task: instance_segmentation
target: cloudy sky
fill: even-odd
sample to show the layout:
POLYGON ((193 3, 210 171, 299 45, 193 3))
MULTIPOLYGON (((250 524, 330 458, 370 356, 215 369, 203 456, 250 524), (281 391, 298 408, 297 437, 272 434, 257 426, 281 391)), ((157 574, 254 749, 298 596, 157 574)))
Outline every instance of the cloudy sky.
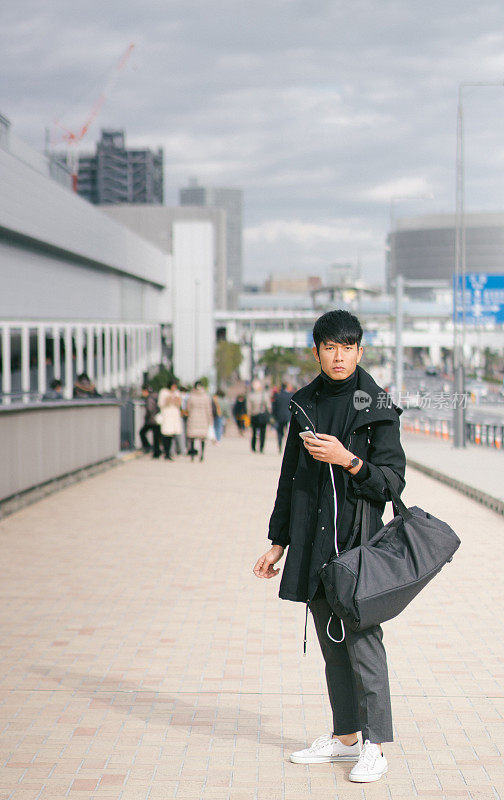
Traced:
MULTIPOLYGON (((303 271, 321 275, 331 262, 361 262, 364 277, 379 279, 383 276, 384 242, 388 230, 391 198, 433 195, 433 199, 393 201, 396 216, 454 210, 457 87, 461 81, 504 82, 504 3, 500 0, 165 0, 72 0, 22 0, 4 5, 0 35, 0 111, 11 120, 16 134, 42 150, 45 130, 58 119, 74 130, 82 123, 128 43, 135 43, 133 54, 114 86, 85 142, 91 150, 101 127, 124 127, 129 144, 164 148, 166 203, 177 203, 178 189, 193 175, 204 183, 243 187, 245 194, 245 275, 249 281, 260 280, 273 271, 303 271)), ((465 91, 467 210, 504 210, 504 86, 471 89, 465 91)))

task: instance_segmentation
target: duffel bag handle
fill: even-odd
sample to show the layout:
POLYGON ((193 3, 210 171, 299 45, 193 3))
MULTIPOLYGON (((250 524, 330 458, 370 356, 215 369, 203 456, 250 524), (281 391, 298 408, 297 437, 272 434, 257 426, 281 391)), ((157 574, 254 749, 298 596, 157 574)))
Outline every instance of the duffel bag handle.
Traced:
POLYGON ((382 472, 386 481, 392 500, 394 506, 401 517, 405 520, 411 519, 412 515, 400 497, 399 490, 399 479, 396 473, 389 467, 385 465, 376 465, 382 472))

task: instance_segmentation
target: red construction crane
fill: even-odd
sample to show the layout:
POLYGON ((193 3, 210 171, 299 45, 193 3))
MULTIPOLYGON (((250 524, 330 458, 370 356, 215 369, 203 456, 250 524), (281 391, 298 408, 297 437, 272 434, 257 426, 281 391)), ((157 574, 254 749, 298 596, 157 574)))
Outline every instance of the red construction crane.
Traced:
POLYGON ((77 192, 78 171, 78 152, 77 147, 83 139, 100 112, 103 105, 108 95, 114 87, 132 52, 135 46, 132 42, 127 48, 117 63, 112 69, 110 73, 103 89, 96 100, 83 124, 76 130, 71 130, 62 125, 60 121, 55 121, 56 126, 65 132, 57 139, 51 138, 51 144, 55 144, 63 142, 69 145, 67 156, 67 164, 70 170, 72 177, 72 186, 74 191, 77 192))

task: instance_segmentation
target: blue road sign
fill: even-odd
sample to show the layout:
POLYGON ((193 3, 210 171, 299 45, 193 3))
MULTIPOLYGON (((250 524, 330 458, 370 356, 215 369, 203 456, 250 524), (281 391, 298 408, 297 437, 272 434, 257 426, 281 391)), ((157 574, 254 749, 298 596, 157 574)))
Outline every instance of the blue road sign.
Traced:
MULTIPOLYGON (((465 288, 465 320, 468 325, 485 323, 504 324, 504 275, 500 275, 484 273, 466 273, 465 288)), ((458 288, 456 295, 456 311, 458 322, 462 321, 463 313, 463 304, 462 277, 460 276, 458 288)), ((455 285, 455 275, 453 279, 455 285)))

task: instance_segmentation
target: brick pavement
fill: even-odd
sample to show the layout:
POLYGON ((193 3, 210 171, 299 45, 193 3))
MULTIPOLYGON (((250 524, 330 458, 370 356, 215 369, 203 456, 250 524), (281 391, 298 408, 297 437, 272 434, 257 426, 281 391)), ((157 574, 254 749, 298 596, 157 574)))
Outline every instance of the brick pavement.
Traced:
POLYGON ((420 433, 402 432, 402 439, 403 445, 411 459, 452 477, 504 502, 504 452, 495 448, 482 445, 467 444, 466 448, 454 448, 452 442, 439 439, 433 436, 420 433))
POLYGON ((502 518, 450 489, 410 469, 405 497, 450 521, 464 541, 455 559, 400 618, 385 624, 395 726, 395 742, 385 745, 390 773, 378 783, 364 786, 347 781, 351 764, 291 765, 288 754, 331 728, 321 660, 311 619, 307 658, 302 658, 303 606, 277 599, 278 580, 258 581, 250 570, 266 545, 266 526, 274 495, 280 461, 270 438, 266 454, 249 454, 246 441, 230 438, 219 447, 209 447, 206 463, 152 461, 143 457, 66 489, 0 522, 2 553, 0 675, 0 800, 60 800, 64 798, 251 800, 426 798, 504 799, 504 646, 502 640, 504 541, 502 518))

